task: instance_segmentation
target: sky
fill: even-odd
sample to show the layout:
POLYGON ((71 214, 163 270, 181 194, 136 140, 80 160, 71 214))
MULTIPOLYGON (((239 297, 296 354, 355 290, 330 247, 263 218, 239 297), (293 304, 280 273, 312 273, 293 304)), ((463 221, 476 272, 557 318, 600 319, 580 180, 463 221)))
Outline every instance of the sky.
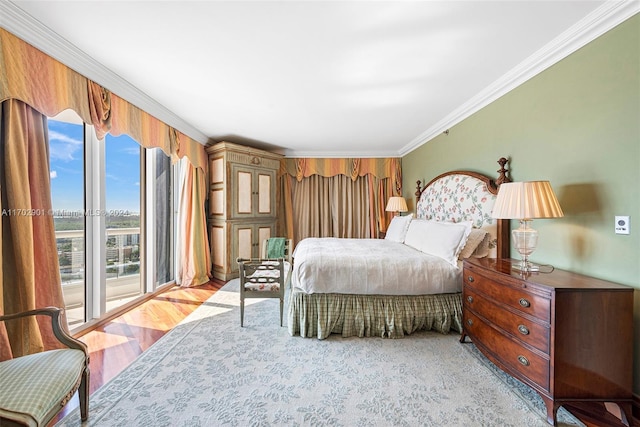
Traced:
MULTIPOLYGON (((84 158, 83 125, 70 123, 49 119, 50 161, 50 167, 52 202, 54 211, 84 211, 84 158)), ((140 145, 127 135, 116 137, 108 135, 105 139, 106 169, 106 178, 105 182, 106 192, 106 211, 128 211, 136 214, 140 212, 140 145)))

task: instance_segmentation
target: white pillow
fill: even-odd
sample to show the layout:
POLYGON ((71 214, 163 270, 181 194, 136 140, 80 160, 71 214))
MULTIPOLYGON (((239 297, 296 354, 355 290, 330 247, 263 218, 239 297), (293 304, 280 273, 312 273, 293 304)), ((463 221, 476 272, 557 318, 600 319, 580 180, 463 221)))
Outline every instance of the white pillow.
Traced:
POLYGON ((410 222, 406 236, 404 242, 405 244, 414 248, 421 251, 422 244, 427 238, 427 224, 429 221, 421 219, 415 219, 410 222))
POLYGON ((471 230, 472 222, 462 222, 458 223, 429 221, 412 221, 410 225, 404 243, 426 253, 440 257, 454 266, 457 266, 457 259, 460 252, 466 243, 471 230))
POLYGON ((386 232, 385 239, 386 240, 403 243, 412 219, 413 215, 412 213, 405 216, 394 216, 386 232))

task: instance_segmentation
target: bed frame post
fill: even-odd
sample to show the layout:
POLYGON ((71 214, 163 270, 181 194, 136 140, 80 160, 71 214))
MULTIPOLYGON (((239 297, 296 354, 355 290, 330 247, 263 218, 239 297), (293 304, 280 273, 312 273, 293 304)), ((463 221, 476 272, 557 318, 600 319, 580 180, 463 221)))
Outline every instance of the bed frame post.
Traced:
POLYGON ((496 162, 500 164, 500 168, 497 172, 500 174, 496 180, 491 180, 490 184, 492 189, 490 189, 493 193, 497 194, 500 185, 505 182, 511 182, 511 179, 506 174, 510 171, 504 167, 509 160, 503 157, 496 162))
POLYGON ((510 220, 506 219, 499 219, 497 223, 497 235, 502 237, 497 242, 497 259, 506 259, 510 258, 510 220))
MULTIPOLYGON (((497 258, 502 259, 510 258, 510 219, 499 219, 497 223, 497 235, 502 238, 497 243, 497 258)), ((499 175, 497 179, 493 183, 497 194, 500 184, 513 181, 507 176, 508 170, 504 167, 509 160, 503 157, 498 160, 500 167, 498 171, 499 175)))
POLYGON ((416 183, 416 192, 414 193, 415 197, 415 203, 416 209, 422 193, 421 182, 421 180, 417 180, 416 183))

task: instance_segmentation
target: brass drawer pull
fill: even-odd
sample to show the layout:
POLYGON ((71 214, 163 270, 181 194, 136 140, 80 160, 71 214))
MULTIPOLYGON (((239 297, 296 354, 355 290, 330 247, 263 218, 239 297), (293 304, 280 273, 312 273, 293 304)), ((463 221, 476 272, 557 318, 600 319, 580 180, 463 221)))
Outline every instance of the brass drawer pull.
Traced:
POLYGON ((519 303, 522 307, 530 307, 531 304, 530 303, 527 299, 523 298, 520 298, 519 303))
POLYGON ((472 319, 468 319, 467 321, 468 325, 471 325, 469 326, 473 325, 473 321, 472 319))
POLYGON ((529 366, 530 364, 529 360, 524 356, 523 355, 519 355, 518 357, 518 361, 524 366, 529 366))
POLYGON ((469 281, 467 282, 474 282, 474 277, 472 276, 468 276, 467 280, 469 281))
POLYGON ((524 325, 520 324, 518 327, 519 332, 524 335, 528 335, 530 332, 528 328, 524 325))
POLYGON ((472 303, 474 300, 472 296, 467 296, 467 301, 470 303, 472 303))

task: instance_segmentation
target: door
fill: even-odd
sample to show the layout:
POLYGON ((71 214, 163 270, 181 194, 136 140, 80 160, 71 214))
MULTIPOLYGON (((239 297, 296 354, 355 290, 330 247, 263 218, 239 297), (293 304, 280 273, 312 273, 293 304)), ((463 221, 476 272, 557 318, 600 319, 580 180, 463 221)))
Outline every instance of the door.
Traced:
POLYGON ((275 171, 261 168, 256 168, 239 164, 231 164, 232 209, 232 219, 251 218, 275 218, 275 171))

